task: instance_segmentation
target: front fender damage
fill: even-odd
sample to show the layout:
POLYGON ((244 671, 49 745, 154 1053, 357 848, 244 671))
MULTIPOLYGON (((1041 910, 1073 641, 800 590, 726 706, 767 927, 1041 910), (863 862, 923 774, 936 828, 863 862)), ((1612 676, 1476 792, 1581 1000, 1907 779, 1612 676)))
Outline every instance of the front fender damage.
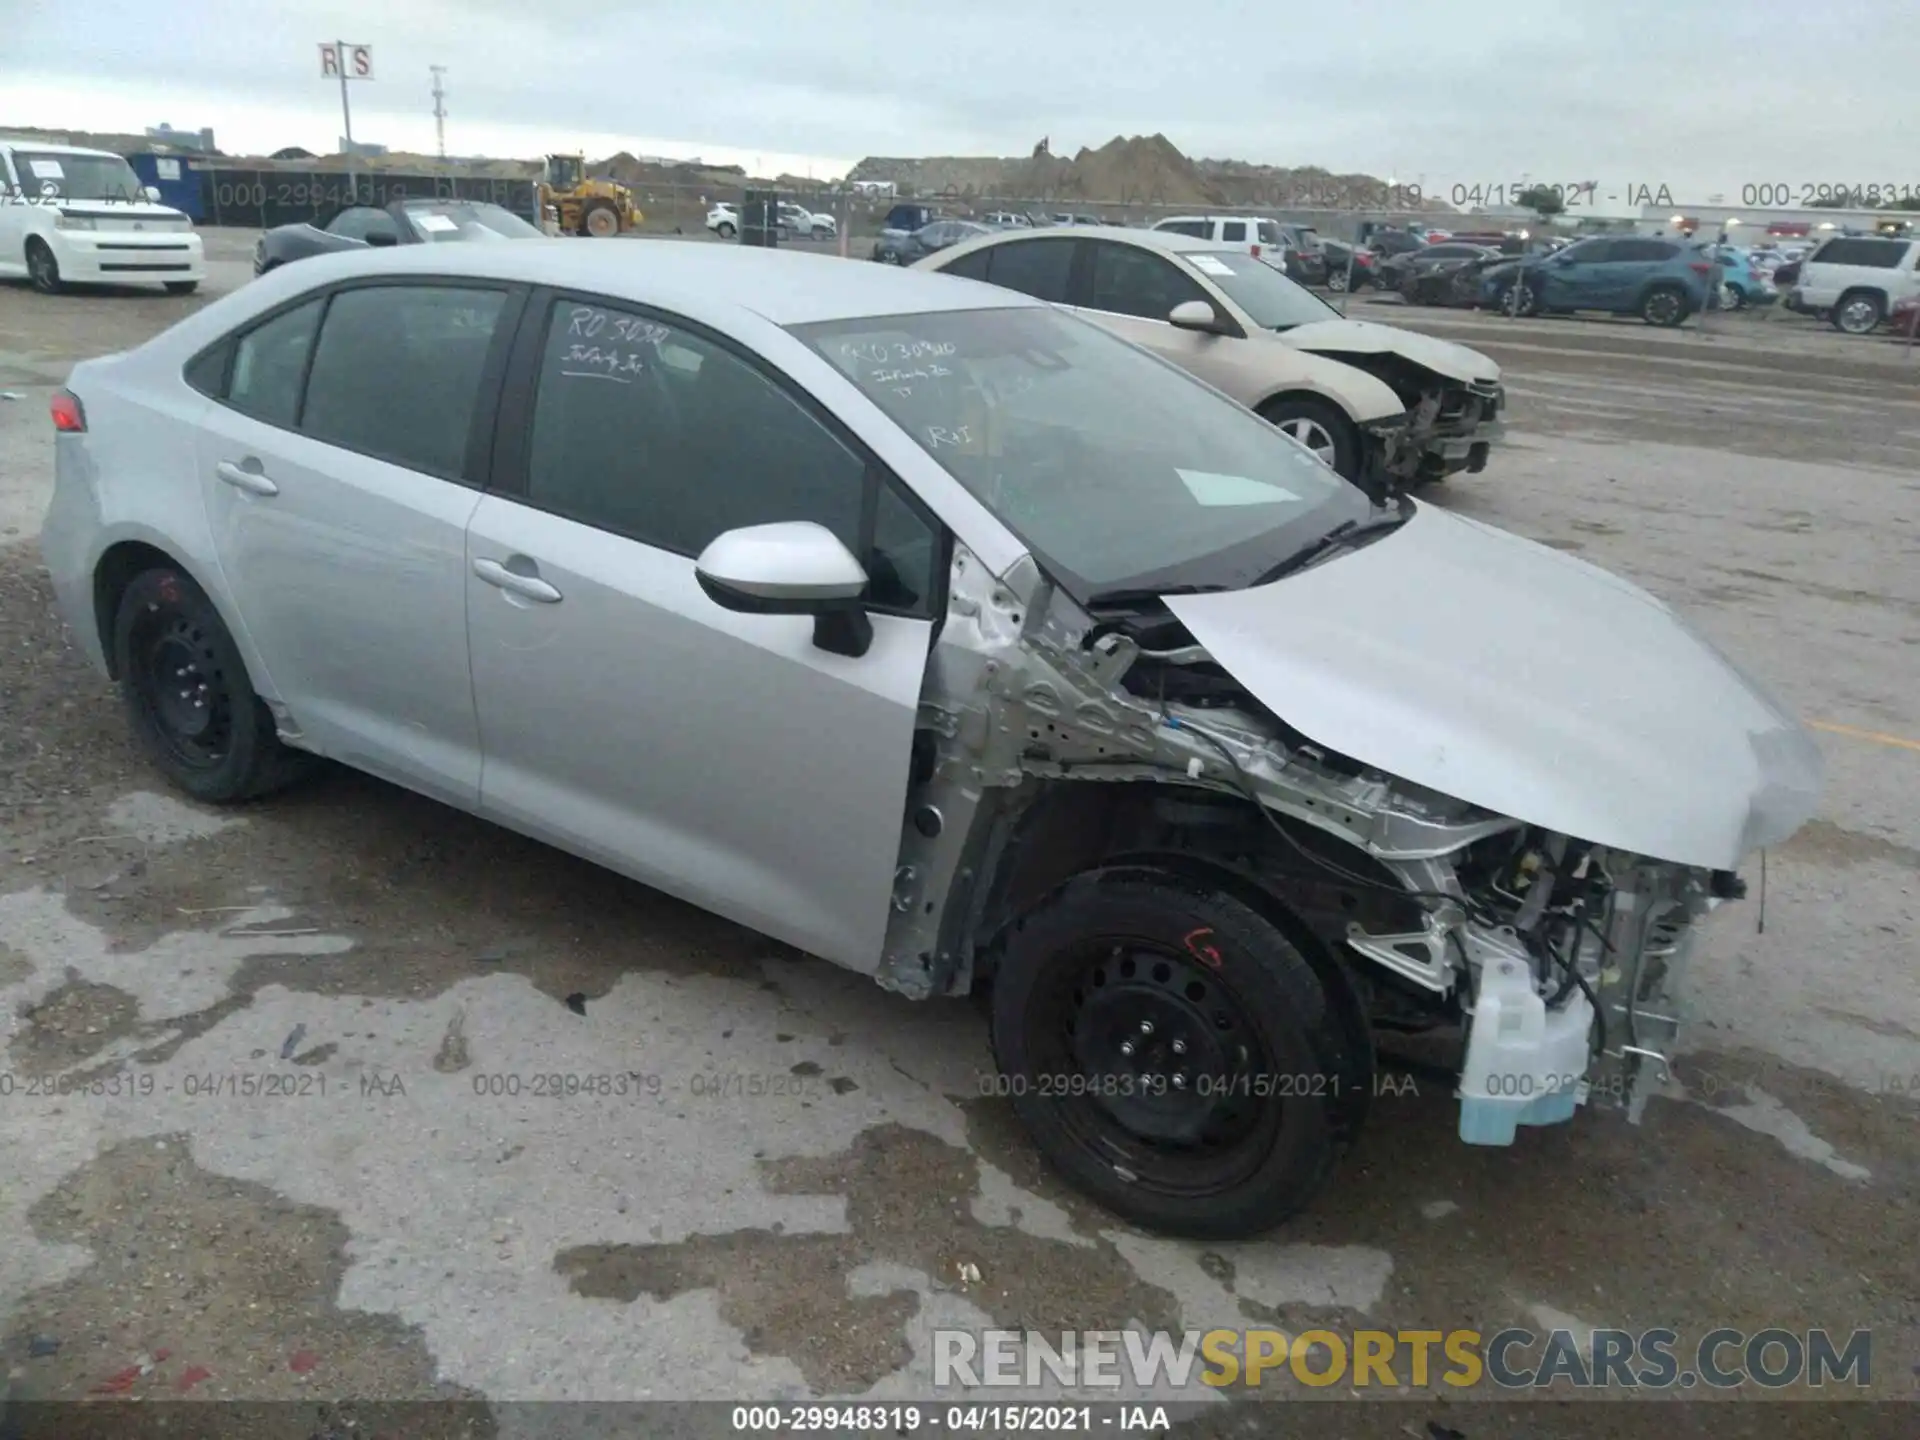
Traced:
POLYGON ((906 806, 880 983, 913 998, 968 992, 986 950, 1007 920, 1006 880, 1023 853, 1019 838, 1044 797, 1088 785, 1148 787, 1160 808, 1186 800, 1260 814, 1279 854, 1298 853, 1373 890, 1395 892, 1318 931, 1380 1002, 1375 1024, 1403 1028, 1458 1026, 1467 1038, 1461 1090, 1463 1139, 1507 1144, 1516 1126, 1564 1119, 1589 1098, 1622 1104, 1636 1120, 1647 1096, 1645 1078, 1664 1075, 1680 1023, 1674 989, 1718 876, 1587 845, 1410 784, 1307 741, 1233 683, 1172 621, 1173 639, 1099 622, 1049 582, 1029 557, 998 577, 962 546, 952 559, 948 614, 932 652, 919 707, 914 770, 906 806))

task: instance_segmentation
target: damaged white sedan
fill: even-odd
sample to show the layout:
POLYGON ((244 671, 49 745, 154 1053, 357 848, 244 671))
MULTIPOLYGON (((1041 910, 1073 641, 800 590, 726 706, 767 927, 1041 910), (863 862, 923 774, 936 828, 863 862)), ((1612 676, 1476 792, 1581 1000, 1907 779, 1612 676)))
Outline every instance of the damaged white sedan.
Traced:
POLYGON ((127 354, 82 363, 53 402, 58 481, 42 544, 62 610, 92 661, 119 681, 134 730, 162 771, 202 800, 237 801, 289 782, 312 755, 331 756, 566 848, 922 998, 990 987, 996 1089, 1065 1176, 1132 1222, 1175 1233, 1235 1237, 1269 1227, 1311 1200, 1359 1131, 1375 1088, 1375 1030, 1461 1027, 1460 1136, 1496 1145, 1602 1098, 1637 1109, 1677 1036, 1675 983, 1708 909, 1739 893, 1742 858, 1791 834, 1816 803, 1820 760, 1805 730, 1661 602, 1584 562, 1405 499, 1379 506, 1266 423, 1167 363, 1051 306, 938 277, 761 250, 669 245, 640 264, 592 247, 469 246, 322 257, 258 281, 127 354))

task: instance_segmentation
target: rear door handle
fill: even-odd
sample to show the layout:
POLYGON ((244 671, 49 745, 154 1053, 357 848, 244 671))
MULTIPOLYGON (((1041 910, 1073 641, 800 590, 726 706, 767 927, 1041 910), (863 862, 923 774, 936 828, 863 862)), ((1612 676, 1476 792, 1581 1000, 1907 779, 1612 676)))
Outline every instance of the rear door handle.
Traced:
POLYGON ((557 603, 564 597, 557 588, 536 576, 524 575, 511 570, 498 561, 485 558, 475 558, 472 563, 473 572, 485 582, 526 599, 543 603, 557 603))
POLYGON ((250 493, 262 496, 273 496, 279 493, 279 486, 259 469, 253 468, 227 461, 221 461, 216 466, 216 474, 223 482, 250 493))

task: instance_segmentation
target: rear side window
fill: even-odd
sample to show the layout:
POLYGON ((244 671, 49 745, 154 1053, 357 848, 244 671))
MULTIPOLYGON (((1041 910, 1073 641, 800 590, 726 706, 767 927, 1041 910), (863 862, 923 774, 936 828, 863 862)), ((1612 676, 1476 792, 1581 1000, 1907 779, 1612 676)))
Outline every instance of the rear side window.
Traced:
POLYGON ((943 273, 981 281, 987 281, 990 261, 995 251, 991 246, 956 258, 942 267, 943 273))
POLYGON ((1859 238, 1838 238, 1829 241, 1811 256, 1808 263, 1828 265, 1843 265, 1876 268, 1896 268, 1907 252, 1906 242, 1859 238))
POLYGON ((1220 238, 1221 242, 1244 243, 1247 239, 1247 227, 1244 221, 1228 221, 1222 223, 1220 238))
POLYGON ((314 355, 300 428, 315 439, 445 478, 462 478, 472 424, 497 322, 507 297, 504 291, 438 286, 370 286, 339 292, 332 298, 314 355))
POLYGON ((265 423, 291 429, 298 418, 301 385, 323 304, 317 298, 273 318, 240 336, 235 345, 233 367, 224 398, 234 408, 265 423))
POLYGON ((991 247, 992 258, 987 277, 991 283, 1052 303, 1066 303, 1069 292, 1069 281, 1076 240, 1055 238, 1016 241, 991 247))
POLYGON ((1670 260, 1678 251, 1672 244, 1655 240, 1630 239, 1614 241, 1609 259, 1619 262, 1656 262, 1670 260))

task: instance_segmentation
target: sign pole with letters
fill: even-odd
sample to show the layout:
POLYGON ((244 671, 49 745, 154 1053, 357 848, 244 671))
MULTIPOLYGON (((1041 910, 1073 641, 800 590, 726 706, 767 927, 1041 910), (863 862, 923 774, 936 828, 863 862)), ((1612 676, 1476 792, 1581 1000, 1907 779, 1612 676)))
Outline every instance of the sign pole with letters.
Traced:
POLYGON ((357 191, 357 171, 351 125, 351 114, 348 82, 352 79, 372 79, 371 45, 351 45, 343 40, 319 45, 321 71, 324 78, 337 78, 340 86, 343 116, 343 136, 347 152, 349 177, 357 191))

